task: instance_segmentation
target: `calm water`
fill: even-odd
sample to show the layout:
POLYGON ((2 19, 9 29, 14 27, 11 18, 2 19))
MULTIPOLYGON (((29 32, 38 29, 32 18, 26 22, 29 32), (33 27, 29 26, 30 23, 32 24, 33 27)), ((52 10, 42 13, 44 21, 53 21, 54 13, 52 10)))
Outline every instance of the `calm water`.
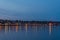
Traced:
POLYGON ((0 40, 60 40, 60 26, 49 26, 45 25, 44 27, 44 25, 38 26, 30 26, 24 25, 26 26, 0 26, 0 40))

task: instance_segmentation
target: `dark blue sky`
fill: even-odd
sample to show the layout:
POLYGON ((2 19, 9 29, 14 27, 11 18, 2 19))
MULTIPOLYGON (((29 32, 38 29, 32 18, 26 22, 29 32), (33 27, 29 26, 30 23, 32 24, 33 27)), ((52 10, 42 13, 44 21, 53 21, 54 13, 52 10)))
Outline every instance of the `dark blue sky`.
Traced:
POLYGON ((47 20, 60 21, 60 0, 0 0, 0 19, 10 19, 14 20, 14 19, 27 20, 47 20))

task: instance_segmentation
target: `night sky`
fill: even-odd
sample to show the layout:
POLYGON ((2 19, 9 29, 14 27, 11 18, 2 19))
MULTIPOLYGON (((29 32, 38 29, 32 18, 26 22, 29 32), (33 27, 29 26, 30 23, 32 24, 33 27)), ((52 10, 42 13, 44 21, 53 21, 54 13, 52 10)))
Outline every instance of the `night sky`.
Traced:
POLYGON ((15 19, 24 20, 45 20, 50 21, 48 20, 53 21, 60 21, 60 0, 0 0, 0 19, 6 19, 17 20, 15 19))

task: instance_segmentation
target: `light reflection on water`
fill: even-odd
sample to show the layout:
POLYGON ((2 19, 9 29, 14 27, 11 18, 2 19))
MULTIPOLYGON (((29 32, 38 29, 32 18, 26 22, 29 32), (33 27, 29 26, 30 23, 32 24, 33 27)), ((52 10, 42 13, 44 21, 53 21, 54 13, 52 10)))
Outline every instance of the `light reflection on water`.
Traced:
POLYGON ((60 38, 60 26, 52 26, 50 23, 48 27, 48 25, 36 25, 30 26, 32 25, 24 24, 26 25, 18 26, 19 25, 13 26, 0 26, 0 40, 60 40, 59 36, 60 38))

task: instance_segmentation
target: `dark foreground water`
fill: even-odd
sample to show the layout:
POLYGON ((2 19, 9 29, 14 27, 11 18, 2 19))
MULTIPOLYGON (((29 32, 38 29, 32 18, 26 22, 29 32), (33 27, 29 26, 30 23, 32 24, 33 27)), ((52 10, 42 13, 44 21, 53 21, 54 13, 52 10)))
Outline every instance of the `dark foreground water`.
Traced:
POLYGON ((30 26, 24 25, 26 26, 0 26, 0 40, 60 40, 60 26, 49 26, 45 25, 44 27, 44 25, 38 26, 30 26))

